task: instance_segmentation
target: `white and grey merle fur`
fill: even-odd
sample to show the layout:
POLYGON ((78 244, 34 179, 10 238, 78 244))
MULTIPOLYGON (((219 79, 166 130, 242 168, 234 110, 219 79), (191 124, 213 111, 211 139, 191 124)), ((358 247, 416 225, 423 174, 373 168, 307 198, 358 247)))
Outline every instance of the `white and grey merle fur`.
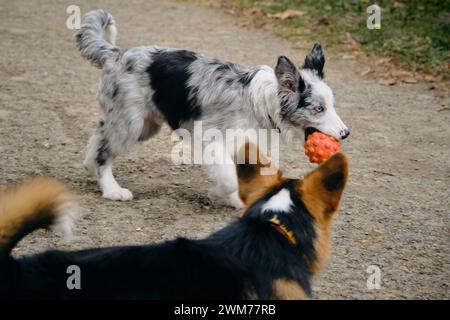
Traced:
MULTIPOLYGON (((95 133, 90 139, 84 166, 97 177, 104 197, 113 200, 132 200, 132 192, 119 186, 112 173, 112 161, 117 155, 127 152, 136 142, 146 140, 156 134, 165 121, 173 129, 184 128, 191 129, 194 121, 202 121, 203 129, 215 128, 224 131, 228 129, 279 129, 285 139, 289 140, 308 129, 319 130, 340 139, 347 138, 349 131, 335 111, 332 91, 323 80, 324 55, 321 45, 317 43, 307 56, 302 67, 298 67, 286 57, 279 56, 275 70, 267 66, 245 66, 206 57, 190 51, 154 46, 144 46, 128 49, 121 49, 115 46, 116 29, 113 17, 104 10, 94 10, 83 16, 81 27, 75 34, 76 42, 82 55, 103 70, 97 96, 103 114, 95 133), (109 42, 103 38, 105 32, 109 42)), ((209 167, 210 176, 218 183, 209 193, 210 197, 236 207, 242 206, 237 194, 237 179, 234 164, 222 164, 209 167)), ((218 152, 226 153, 224 146, 218 146, 218 152)), ((228 154, 231 160, 234 155, 228 154)))

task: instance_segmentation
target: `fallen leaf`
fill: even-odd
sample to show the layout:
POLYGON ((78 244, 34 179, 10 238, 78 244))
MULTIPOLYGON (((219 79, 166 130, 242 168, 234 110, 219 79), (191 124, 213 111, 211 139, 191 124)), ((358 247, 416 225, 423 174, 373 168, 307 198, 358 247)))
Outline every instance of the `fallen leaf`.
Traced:
POLYGON ((424 76, 424 80, 428 82, 434 82, 436 81, 436 77, 435 77, 432 75, 428 75, 430 74, 424 76))
POLYGON ((257 15, 261 13, 261 10, 257 8, 251 8, 246 10, 245 9, 244 14, 248 16, 249 15, 257 15))
POLYGON ((343 56, 342 54, 342 59, 347 60, 351 60, 356 58, 352 55, 348 54, 344 54, 343 56))
POLYGON ((392 86, 396 84, 397 82, 398 81, 394 78, 389 78, 385 79, 380 79, 378 82, 379 84, 387 86, 392 86))
POLYGON ((273 18, 278 19, 285 20, 296 17, 302 16, 307 12, 303 11, 294 9, 288 9, 286 11, 274 14, 270 14, 266 15, 270 18, 273 18))
POLYGON ((372 72, 373 71, 369 68, 360 73, 361 76, 365 76, 372 72))
POLYGON ((413 74, 412 73, 407 71, 403 69, 397 69, 393 71, 392 70, 391 75, 394 77, 406 78, 407 77, 412 77, 413 74))
POLYGON ((401 265, 403 266, 400 266, 400 270, 404 271, 405 272, 409 272, 409 269, 405 266, 401 265))
POLYGON ((377 60, 376 64, 379 65, 383 65, 387 63, 391 62, 392 58, 393 57, 385 57, 387 58, 382 58, 377 60))
POLYGON ((348 31, 346 34, 346 43, 348 48, 352 50, 358 50, 359 48, 359 44, 348 31))
POLYGON ((412 77, 407 77, 409 78, 402 79, 402 81, 409 84, 413 84, 418 82, 418 80, 416 78, 412 77))
POLYGON ((249 27, 251 23, 247 21, 243 21, 243 22, 238 23, 238 27, 243 28, 247 28, 249 27))
POLYGON ((322 26, 328 26, 329 24, 329 23, 328 19, 324 18, 321 18, 317 23, 317 25, 322 26))

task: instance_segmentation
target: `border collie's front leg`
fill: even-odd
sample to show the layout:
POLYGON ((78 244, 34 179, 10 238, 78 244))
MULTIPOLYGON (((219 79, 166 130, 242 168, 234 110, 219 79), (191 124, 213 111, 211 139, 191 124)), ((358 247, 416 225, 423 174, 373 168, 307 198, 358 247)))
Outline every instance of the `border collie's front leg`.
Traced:
POLYGON ((214 148, 216 160, 219 160, 218 163, 208 164, 208 174, 215 184, 215 186, 209 190, 208 195, 211 201, 220 203, 239 209, 245 206, 239 197, 238 192, 238 183, 236 170, 234 162, 231 156, 226 151, 222 145, 216 144, 214 148))
POLYGON ((236 171, 229 165, 212 165, 209 169, 210 172, 215 171, 215 173, 210 175, 214 181, 216 185, 208 191, 208 195, 210 199, 214 203, 219 203, 223 204, 239 209, 243 208, 244 206, 243 202, 240 199, 238 194, 237 185, 236 171))
POLYGON ((128 189, 120 187, 120 186, 115 179, 112 172, 112 159, 106 162, 103 166, 99 167, 99 178, 98 182, 101 190, 102 190, 102 197, 112 200, 128 201, 133 199, 133 195, 128 189))

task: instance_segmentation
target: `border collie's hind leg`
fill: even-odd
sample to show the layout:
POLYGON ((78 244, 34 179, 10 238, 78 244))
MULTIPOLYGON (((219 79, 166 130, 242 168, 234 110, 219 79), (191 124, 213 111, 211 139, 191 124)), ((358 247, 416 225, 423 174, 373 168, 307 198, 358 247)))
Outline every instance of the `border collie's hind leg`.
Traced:
POLYGON ((99 172, 98 171, 98 164, 96 160, 97 156, 98 149, 100 148, 102 138, 101 127, 104 122, 100 121, 99 127, 97 128, 95 133, 90 137, 88 144, 86 148, 86 155, 83 164, 85 168, 94 178, 98 179, 99 172))
POLYGON ((136 142, 148 139, 159 131, 160 125, 150 118, 139 117, 134 113, 135 117, 130 117, 127 121, 126 117, 116 117, 114 126, 108 121, 101 120, 96 132, 89 141, 87 153, 84 165, 97 179, 104 198, 123 201, 131 200, 133 196, 129 190, 120 186, 115 179, 112 172, 112 163, 114 158, 118 155, 127 152, 136 142))
POLYGON ((120 186, 115 179, 112 172, 112 163, 115 156, 112 152, 111 147, 111 137, 106 136, 104 129, 105 122, 101 119, 99 126, 94 134, 90 139, 88 144, 86 157, 83 163, 84 167, 97 179, 99 186, 103 193, 103 197, 107 199, 124 201, 133 199, 132 193, 127 189, 120 187, 120 186))

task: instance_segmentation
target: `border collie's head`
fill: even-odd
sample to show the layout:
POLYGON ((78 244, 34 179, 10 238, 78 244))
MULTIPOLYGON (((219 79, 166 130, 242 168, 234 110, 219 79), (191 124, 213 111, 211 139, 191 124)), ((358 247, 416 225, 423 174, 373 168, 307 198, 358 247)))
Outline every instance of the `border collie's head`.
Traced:
POLYGON ((288 127, 292 127, 300 129, 305 132, 305 138, 315 130, 334 136, 338 140, 345 139, 349 134, 349 130, 337 114, 334 107, 334 99, 332 91, 328 85, 323 81, 324 75, 323 71, 325 62, 324 52, 321 45, 316 43, 309 54, 307 55, 303 66, 299 68, 289 59, 284 56, 279 56, 275 72, 279 85, 278 93, 280 100, 281 107, 280 114, 281 122, 284 122, 288 127))
POLYGON ((271 162, 263 155, 255 145, 248 143, 239 151, 239 161, 236 167, 239 181, 239 195, 246 207, 244 217, 255 219, 261 222, 269 224, 274 217, 293 234, 296 241, 295 247, 307 262, 311 273, 317 273, 324 265, 329 254, 331 244, 330 237, 330 225, 339 207, 341 197, 347 181, 348 173, 348 160, 342 153, 337 153, 302 179, 284 179, 280 170, 276 170, 274 175, 261 175, 261 169, 272 166, 271 162), (257 159, 256 163, 252 164, 251 159, 257 159))

